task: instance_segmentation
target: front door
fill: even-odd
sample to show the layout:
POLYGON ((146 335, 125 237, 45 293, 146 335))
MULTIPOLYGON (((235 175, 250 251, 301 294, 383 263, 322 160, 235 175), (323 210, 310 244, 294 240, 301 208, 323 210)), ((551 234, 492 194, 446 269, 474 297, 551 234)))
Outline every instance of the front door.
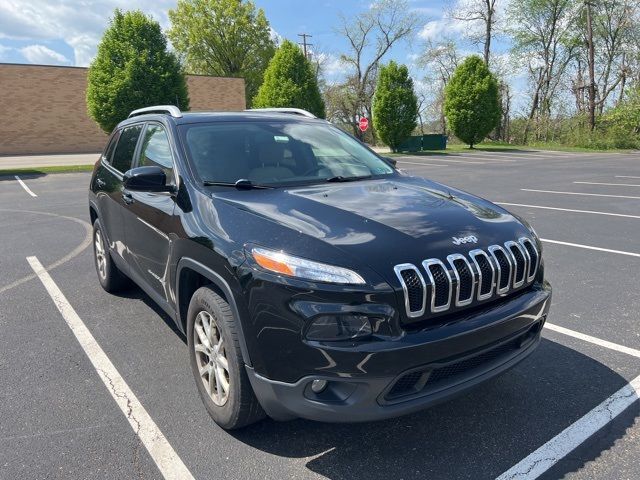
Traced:
MULTIPOLYGON (((126 238, 131 260, 132 277, 140 279, 163 300, 172 303, 170 296, 168 262, 171 246, 171 235, 173 229, 175 202, 172 193, 159 193, 124 191, 129 196, 126 208, 126 238)), ((143 133, 134 166, 160 166, 165 172, 168 185, 175 185, 174 168, 168 134, 163 126, 157 123, 148 123, 143 133)))

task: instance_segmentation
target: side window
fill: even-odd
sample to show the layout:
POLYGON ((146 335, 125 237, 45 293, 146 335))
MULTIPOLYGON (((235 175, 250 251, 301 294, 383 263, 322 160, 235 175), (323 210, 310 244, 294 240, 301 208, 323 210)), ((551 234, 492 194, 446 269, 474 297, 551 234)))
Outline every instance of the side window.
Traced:
POLYGON ((173 184, 174 180, 172 156, 168 137, 166 131, 162 126, 154 124, 149 124, 145 131, 139 159, 138 166, 157 166, 163 169, 167 178, 167 184, 173 184))
POLYGON ((133 157, 138 139, 142 129, 142 125, 135 125, 133 126, 124 128, 121 134, 112 159, 111 165, 120 172, 125 172, 131 168, 133 157))
POLYGON ((116 131, 112 137, 103 155, 105 162, 111 164, 113 153, 114 151, 120 135, 120 131, 116 131))

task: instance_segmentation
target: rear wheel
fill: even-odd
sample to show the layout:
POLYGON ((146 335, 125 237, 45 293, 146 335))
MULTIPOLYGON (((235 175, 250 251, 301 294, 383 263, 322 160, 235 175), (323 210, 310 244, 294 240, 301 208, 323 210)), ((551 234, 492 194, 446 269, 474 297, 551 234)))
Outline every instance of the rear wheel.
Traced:
POLYGON ((187 334, 191 365, 199 393, 209 414, 218 425, 226 429, 238 429, 262 419, 265 415, 254 394, 246 372, 239 344, 236 323, 228 303, 212 289, 208 287, 201 287, 193 294, 188 311, 187 334))
POLYGON ((104 290, 111 293, 114 293, 122 290, 129 286, 129 280, 117 267, 111 258, 110 253, 107 247, 107 243, 99 220, 97 218, 93 225, 93 234, 94 262, 100 283, 104 290))

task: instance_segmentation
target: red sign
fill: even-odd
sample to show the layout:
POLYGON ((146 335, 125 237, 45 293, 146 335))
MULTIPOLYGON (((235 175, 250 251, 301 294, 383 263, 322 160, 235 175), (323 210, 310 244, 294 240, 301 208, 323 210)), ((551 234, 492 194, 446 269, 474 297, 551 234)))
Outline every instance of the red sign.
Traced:
POLYGON ((359 122, 359 129, 363 132, 364 132, 368 129, 369 125, 369 121, 366 117, 362 117, 359 122))

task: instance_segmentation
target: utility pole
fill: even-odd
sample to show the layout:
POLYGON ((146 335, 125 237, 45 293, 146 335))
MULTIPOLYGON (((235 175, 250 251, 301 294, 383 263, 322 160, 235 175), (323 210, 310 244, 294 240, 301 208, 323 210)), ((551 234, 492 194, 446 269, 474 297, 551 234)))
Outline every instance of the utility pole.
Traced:
POLYGON ((307 38, 312 38, 312 35, 307 34, 305 33, 301 33, 303 34, 298 34, 298 36, 302 37, 303 41, 298 43, 303 46, 303 50, 304 52, 305 58, 309 59, 307 52, 307 47, 309 46, 313 46, 313 44, 309 43, 307 43, 307 38))
POLYGON ((591 6, 592 6, 589 0, 585 0, 586 12, 587 34, 588 59, 589 79, 588 91, 589 101, 589 119, 590 129, 593 131, 595 127, 595 85, 594 62, 594 56, 593 33, 592 29, 591 6))

